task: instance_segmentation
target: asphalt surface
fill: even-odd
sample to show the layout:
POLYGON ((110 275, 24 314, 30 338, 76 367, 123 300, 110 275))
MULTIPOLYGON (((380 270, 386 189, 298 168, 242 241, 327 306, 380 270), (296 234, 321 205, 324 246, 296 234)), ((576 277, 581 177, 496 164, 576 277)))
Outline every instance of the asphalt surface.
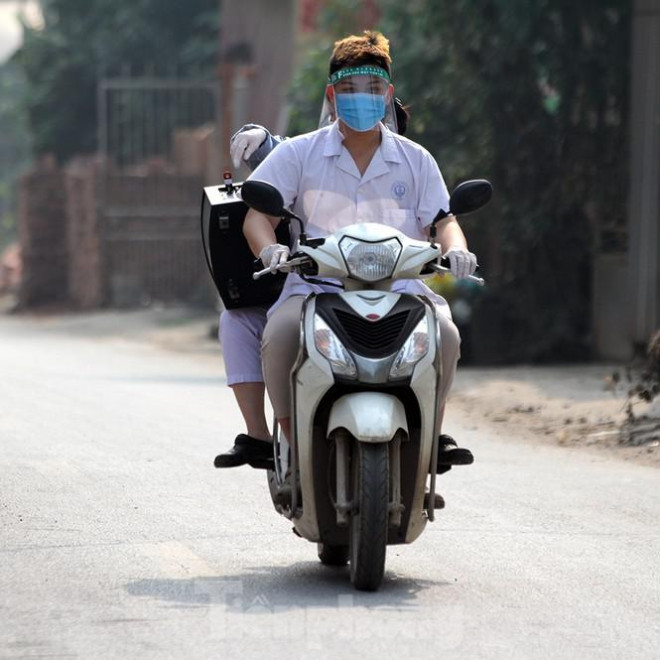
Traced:
POLYGON ((473 659, 656 658, 660 647, 660 493, 657 469, 627 463, 609 457, 516 441, 515 428, 474 429, 467 413, 450 409, 448 425, 478 456, 474 466, 455 469, 439 481, 448 506, 413 545, 389 548, 384 587, 375 594, 356 593, 350 587, 347 569, 327 569, 316 560, 315 546, 293 536, 289 523, 271 509, 264 474, 247 468, 217 472, 211 460, 242 428, 215 349, 175 353, 153 345, 43 322, 0 316, 0 658, 310 658, 452 657, 473 659))

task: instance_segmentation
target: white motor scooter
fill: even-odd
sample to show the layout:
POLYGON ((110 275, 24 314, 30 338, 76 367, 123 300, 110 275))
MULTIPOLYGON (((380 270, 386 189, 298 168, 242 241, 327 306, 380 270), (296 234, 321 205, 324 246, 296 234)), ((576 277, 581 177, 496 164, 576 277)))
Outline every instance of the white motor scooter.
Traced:
MULTIPOLYGON (((370 222, 346 227, 323 239, 307 239, 301 231, 298 251, 279 269, 298 272, 303 277, 337 278, 343 285, 344 291, 309 296, 304 303, 300 329, 301 347, 290 377, 292 397, 292 436, 290 446, 275 434, 275 469, 267 474, 276 511, 290 519, 298 536, 318 544, 318 556, 324 564, 343 565, 350 562, 351 583, 359 590, 377 590, 383 578, 387 545, 410 543, 420 535, 428 520, 434 520, 435 484, 440 419, 436 418, 438 386, 441 378, 440 333, 434 305, 427 297, 390 292, 394 279, 414 279, 444 271, 434 239, 435 222, 449 214, 442 210, 434 221, 429 242, 412 239, 395 229, 370 222)), ((265 182, 246 180, 241 190, 242 199, 252 208, 268 215, 300 220, 284 207, 280 192, 265 182)), ((462 216, 481 207, 490 199, 492 188, 486 180, 462 183, 451 196, 449 212, 462 216)), ((255 279, 271 272, 267 269, 254 274, 255 279)))

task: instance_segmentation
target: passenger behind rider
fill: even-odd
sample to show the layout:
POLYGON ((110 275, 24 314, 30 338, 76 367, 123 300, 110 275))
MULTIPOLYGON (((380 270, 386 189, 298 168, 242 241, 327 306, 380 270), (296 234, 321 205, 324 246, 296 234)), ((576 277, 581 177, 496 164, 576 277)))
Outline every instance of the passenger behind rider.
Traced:
MULTIPOLYGON (((381 122, 392 99, 388 42, 381 34, 368 32, 337 42, 330 64, 331 83, 327 93, 335 103, 338 119, 332 126, 285 142, 258 167, 253 176, 270 182, 282 192, 286 204, 304 219, 309 237, 327 234, 338 226, 360 221, 378 221, 393 225, 415 238, 428 236, 428 227, 439 209, 448 207, 448 194, 437 164, 423 147, 390 132, 381 122)), ((303 298, 311 291, 333 290, 329 287, 307 284, 294 275, 289 275, 282 296, 270 312, 263 343, 263 362, 269 396, 285 435, 290 435, 288 375, 297 351, 299 317, 303 298)), ((441 411, 455 372, 460 340, 445 301, 419 282, 400 285, 399 289, 422 293, 435 299, 441 318, 443 373, 440 396, 441 411)), ((271 268, 287 259, 290 249, 276 243, 274 228, 280 218, 269 218, 250 210, 245 221, 244 232, 254 252, 271 268)), ((438 239, 450 260, 452 272, 459 278, 474 272, 477 260, 467 249, 465 238, 455 218, 451 216, 438 224, 438 239)), ((469 450, 458 448, 445 436, 439 465, 463 464, 473 461, 469 450)), ((231 452, 249 460, 254 447, 238 445, 231 452)))

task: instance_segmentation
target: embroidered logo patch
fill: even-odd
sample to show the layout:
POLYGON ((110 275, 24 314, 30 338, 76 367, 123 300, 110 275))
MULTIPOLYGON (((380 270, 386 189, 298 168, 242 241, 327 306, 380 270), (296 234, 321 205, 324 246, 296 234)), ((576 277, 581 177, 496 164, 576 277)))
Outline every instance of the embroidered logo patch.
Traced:
POLYGON ((404 181, 396 181, 392 186, 391 192, 393 196, 398 200, 402 200, 406 195, 407 191, 407 187, 404 181))

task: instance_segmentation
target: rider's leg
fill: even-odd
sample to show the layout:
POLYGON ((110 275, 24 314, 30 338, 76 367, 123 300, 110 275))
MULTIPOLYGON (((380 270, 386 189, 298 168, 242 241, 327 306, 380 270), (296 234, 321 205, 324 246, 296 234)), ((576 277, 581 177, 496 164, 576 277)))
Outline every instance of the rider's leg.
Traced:
POLYGON ((290 297, 280 304, 272 313, 264 330, 262 346, 263 370, 268 393, 274 411, 284 435, 290 440, 290 408, 291 410, 289 376, 299 350, 299 332, 304 296, 297 295, 290 297))
POLYGON ((285 418, 278 418, 278 423, 280 427, 281 432, 285 438, 289 441, 291 437, 291 421, 289 416, 285 418))
POLYGON ((439 403, 438 414, 442 416, 444 412, 445 403, 455 377, 457 364, 460 354, 460 335, 456 326, 450 318, 441 312, 437 314, 440 328, 441 343, 442 377, 438 399, 439 403))
MULTIPOLYGON (((438 413, 441 429, 445 410, 446 400, 454 380, 458 360, 460 356, 460 335, 453 321, 441 312, 438 314, 441 336, 442 366, 443 370, 438 401, 438 413)), ((474 459, 471 451, 467 448, 459 447, 451 436, 444 434, 439 435, 438 458, 437 465, 439 471, 446 471, 446 466, 471 464, 474 459)))

